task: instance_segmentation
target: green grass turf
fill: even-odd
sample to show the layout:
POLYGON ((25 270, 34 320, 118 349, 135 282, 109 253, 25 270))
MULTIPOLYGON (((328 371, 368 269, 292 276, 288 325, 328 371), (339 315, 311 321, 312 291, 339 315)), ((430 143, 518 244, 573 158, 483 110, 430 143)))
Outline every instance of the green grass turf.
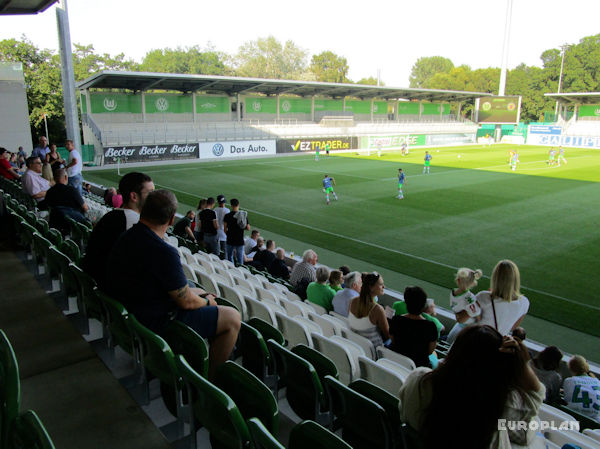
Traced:
MULTIPOLYGON (((550 167, 545 164, 548 148, 538 147, 495 145, 491 147, 470 146, 429 150, 433 156, 430 175, 422 175, 424 150, 414 150, 406 158, 395 152, 369 156, 347 153, 315 161, 311 154, 276 158, 143 167, 159 187, 172 189, 183 204, 181 210, 197 204, 199 197, 224 193, 228 199, 239 197, 243 209, 248 209, 251 225, 318 246, 442 286, 452 287, 455 268, 463 266, 482 269, 489 276, 496 262, 504 257, 514 260, 520 267, 524 294, 531 300, 530 314, 600 337, 600 306, 596 292, 600 291, 600 278, 597 274, 600 238, 598 227, 600 223, 600 150, 566 149, 568 164, 561 167, 550 167), (321 180, 326 172, 336 178, 339 200, 327 206, 321 188, 321 180), (407 176, 404 200, 397 200, 397 167, 403 167, 407 176), (519 148, 520 163, 516 172, 511 172, 508 163, 508 149, 519 148)), ((117 185, 118 177, 115 170, 87 172, 85 178, 109 185, 117 185)), ((478 289, 489 287, 488 277, 480 281, 478 289)), ((404 286, 389 286, 399 290, 404 286)), ((126 168, 122 173, 136 169, 126 168)))

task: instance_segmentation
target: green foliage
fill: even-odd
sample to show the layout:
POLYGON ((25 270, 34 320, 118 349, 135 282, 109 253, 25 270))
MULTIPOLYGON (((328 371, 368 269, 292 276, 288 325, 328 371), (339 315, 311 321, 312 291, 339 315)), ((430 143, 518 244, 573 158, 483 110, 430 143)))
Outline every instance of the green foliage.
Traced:
MULTIPOLYGON (((378 81, 377 78, 370 76, 372 77, 363 78, 356 82, 356 84, 374 85, 378 85, 378 81)), ((385 86, 385 84, 384 82, 380 80, 379 85, 381 86, 385 86)))
POLYGON ((450 59, 440 56, 433 56, 431 57, 423 57, 418 59, 413 66, 409 79, 409 84, 411 88, 431 88, 428 83, 434 75, 438 73, 447 73, 455 66, 450 59))
POLYGON ((349 82, 347 76, 349 68, 346 58, 338 55, 330 51, 325 51, 313 56, 311 60, 310 71, 314 73, 316 81, 327 82, 342 83, 349 82))
POLYGON ((125 71, 133 71, 137 70, 137 65, 134 61, 125 59, 125 55, 121 53, 113 57, 106 53, 100 55, 95 53, 93 45, 89 45, 85 46, 80 44, 74 43, 74 50, 72 54, 75 79, 77 81, 81 81, 96 73, 104 70, 125 71))
POLYGON ((296 79, 302 76, 306 69, 306 65, 307 51, 297 46, 289 40, 282 45, 275 37, 271 36, 265 38, 259 38, 255 41, 248 41, 241 46, 235 58, 235 63, 237 67, 236 73, 238 76, 275 79, 296 79))
POLYGON ((204 51, 197 46, 186 48, 179 47, 175 49, 168 48, 151 50, 145 56, 139 67, 140 71, 154 72, 192 74, 219 75, 226 75, 226 67, 224 61, 225 55, 211 49, 204 51))

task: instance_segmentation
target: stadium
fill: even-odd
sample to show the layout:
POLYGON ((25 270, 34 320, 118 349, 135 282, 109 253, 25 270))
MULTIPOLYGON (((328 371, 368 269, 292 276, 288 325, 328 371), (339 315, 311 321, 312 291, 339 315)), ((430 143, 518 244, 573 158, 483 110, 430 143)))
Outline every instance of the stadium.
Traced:
MULTIPOLYGON (((460 268, 482 269, 473 293, 494 289, 497 262, 508 259, 518 265, 517 290, 528 299, 528 310, 508 327, 526 329, 525 349, 536 360, 549 347, 561 348, 554 372, 565 378, 573 375, 571 356, 578 354, 588 359, 588 371, 600 376, 600 303, 593 293, 600 288, 597 274, 600 164, 600 92, 546 92, 543 97, 556 103, 555 114, 525 123, 521 119, 523 97, 485 92, 214 75, 103 70, 78 82, 68 81, 73 96, 64 103, 67 132, 83 162, 85 222, 64 218, 64 226, 52 226, 55 209, 43 210, 21 182, 0 178, 4 238, 1 277, 7 295, 0 302, 0 398, 0 447, 247 447, 266 448, 305 447, 404 448, 432 446, 410 419, 409 387, 419 366, 444 367, 447 355, 455 362, 450 330, 461 321, 450 305, 460 268), (84 264, 98 222, 122 208, 105 195, 112 187, 126 210, 128 200, 120 182, 143 172, 153 187, 176 195, 176 225, 195 213, 188 235, 165 225, 165 241, 190 287, 202 289, 206 304, 238 311, 241 322, 228 361, 215 368, 216 336, 204 338, 195 327, 173 317, 165 331, 153 331, 113 290, 109 292, 84 264), (294 282, 294 266, 308 263, 312 253, 317 274, 344 266, 362 274, 362 285, 374 276, 386 288, 374 297, 392 336, 397 305, 412 302, 412 286, 420 286, 440 327, 426 366, 394 349, 398 343, 377 344, 354 327, 347 309, 345 317, 312 298, 294 282), (225 243, 213 253, 200 240, 201 200, 222 195, 221 206, 247 211, 245 245, 252 229, 281 249, 291 279, 276 277, 265 266, 230 260, 225 243)), ((584 448, 600 448, 600 420, 566 402, 566 382, 559 400, 540 399, 532 420, 538 444, 519 446, 511 439, 507 447, 562 447, 568 443, 584 448)), ((0 62, 1 146, 31 151, 38 136, 31 136, 22 66, 0 62)), ((52 5, 49 1, 35 7, 18 1, 20 10, 0 5, 1 14, 35 13, 52 5)), ((576 401, 589 408, 600 407, 593 387, 576 401)), ((70 149, 58 148, 61 159, 70 160, 70 149)), ((141 267, 151 272, 156 261, 145 260, 141 267)), ((452 448, 453 435, 440 436, 452 448)))

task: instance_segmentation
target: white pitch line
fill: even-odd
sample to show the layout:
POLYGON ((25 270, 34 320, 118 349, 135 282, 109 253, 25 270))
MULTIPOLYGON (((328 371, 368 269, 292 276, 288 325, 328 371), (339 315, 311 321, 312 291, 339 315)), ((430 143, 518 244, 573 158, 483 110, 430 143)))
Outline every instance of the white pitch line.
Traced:
MULTIPOLYGON (((434 260, 386 247, 351 237, 335 233, 290 220, 254 210, 245 208, 247 211, 295 225, 301 227, 326 234, 358 243, 368 246, 402 255, 426 262, 456 270, 459 268, 447 264, 435 261, 434 260)), ((524 286, 522 288, 541 294, 584 307, 596 310, 600 310, 600 306, 595 306, 579 302, 574 300, 550 293, 524 286)), ((200 198, 197 194, 179 190, 163 184, 156 184, 171 190, 200 198)), ((488 279, 489 279, 489 276, 482 276, 488 279)))

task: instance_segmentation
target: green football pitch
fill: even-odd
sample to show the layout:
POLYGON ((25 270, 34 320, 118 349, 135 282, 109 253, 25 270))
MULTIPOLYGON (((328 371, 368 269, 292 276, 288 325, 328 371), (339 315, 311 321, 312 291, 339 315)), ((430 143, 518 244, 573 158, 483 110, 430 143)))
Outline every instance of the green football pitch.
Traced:
MULTIPOLYGON (((172 189, 181 203, 180 212, 196 207, 199 198, 224 193, 228 199, 239 198, 243 209, 248 210, 250 222, 266 235, 270 231, 305 243, 305 248, 318 247, 441 286, 451 287, 456 267, 481 268, 485 273, 476 290, 488 288, 491 271, 498 260, 508 258, 516 262, 521 271, 522 291, 532 301, 529 314, 600 337, 600 277, 598 273, 600 249, 600 150, 566 149, 567 163, 559 167, 547 165, 548 147, 495 145, 491 147, 472 146, 432 149, 431 174, 423 174, 424 150, 412 150, 408 157, 393 151, 380 156, 354 153, 337 154, 315 161, 312 155, 153 166, 121 169, 121 174, 140 169, 152 176, 158 188, 172 189), (321 183, 325 173, 335 178, 338 199, 327 206, 321 183), (397 200, 397 170, 400 166, 407 173, 403 200, 397 200), (515 172, 511 171, 508 162, 510 149, 518 149, 520 162, 515 172)), ((119 177, 115 169, 85 172, 85 178, 106 185, 117 185, 119 177)), ((401 291, 404 285, 387 285, 401 291)))

